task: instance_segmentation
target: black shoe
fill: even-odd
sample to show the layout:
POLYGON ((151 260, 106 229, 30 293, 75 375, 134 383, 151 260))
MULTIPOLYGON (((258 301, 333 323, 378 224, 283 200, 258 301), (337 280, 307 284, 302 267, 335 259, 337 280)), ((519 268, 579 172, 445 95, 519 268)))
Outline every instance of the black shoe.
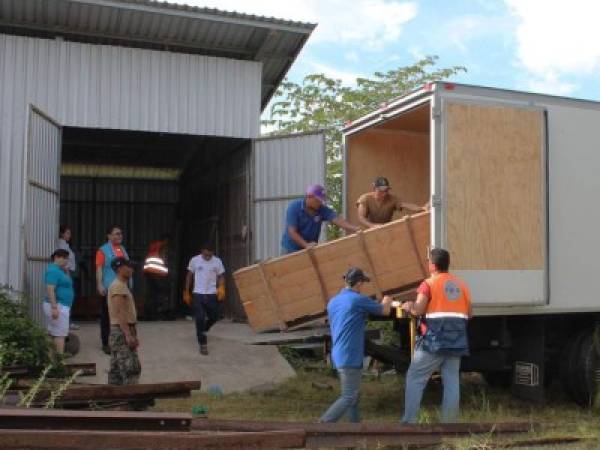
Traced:
POLYGON ((206 344, 202 344, 204 345, 200 345, 200 354, 204 355, 208 355, 208 348, 206 344))
POLYGON ((103 345, 102 348, 102 350, 105 354, 110 355, 111 353, 110 347, 107 345, 103 345))

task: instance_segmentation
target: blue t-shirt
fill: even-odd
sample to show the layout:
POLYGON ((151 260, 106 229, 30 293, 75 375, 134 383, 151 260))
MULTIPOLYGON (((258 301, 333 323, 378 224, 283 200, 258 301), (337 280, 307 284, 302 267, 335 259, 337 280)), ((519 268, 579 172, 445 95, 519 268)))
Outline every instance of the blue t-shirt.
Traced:
POLYGON ((317 242, 321 231, 321 226, 323 221, 331 221, 337 217, 336 211, 326 206, 322 205, 313 217, 304 209, 305 201, 302 197, 301 199, 293 200, 288 206, 286 214, 286 222, 282 240, 282 247, 289 252, 296 251, 301 249, 292 239, 288 233, 288 226, 294 227, 306 242, 317 242))
POLYGON ((340 293, 331 299, 327 307, 333 344, 331 354, 334 367, 339 368, 362 368, 364 355, 364 339, 366 319, 369 314, 378 315, 383 314, 383 306, 370 298, 348 288, 343 288, 340 293))
MULTIPOLYGON (((53 263, 48 266, 45 275, 45 284, 55 286, 55 294, 57 302, 64 306, 71 307, 73 303, 74 299, 73 283, 71 277, 65 273, 65 271, 55 264, 53 263)), ((46 295, 43 301, 50 302, 46 295)))

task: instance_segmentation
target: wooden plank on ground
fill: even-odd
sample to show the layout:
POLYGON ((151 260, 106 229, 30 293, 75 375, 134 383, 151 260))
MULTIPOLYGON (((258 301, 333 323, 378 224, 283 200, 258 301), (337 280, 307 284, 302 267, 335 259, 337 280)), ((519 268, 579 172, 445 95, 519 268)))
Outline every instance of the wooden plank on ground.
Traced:
POLYGON ((143 430, 162 431, 189 431, 192 418, 191 414, 152 412, 135 412, 117 411, 113 412, 101 411, 76 411, 53 409, 9 408, 0 410, 0 429, 29 429, 40 430, 44 429, 57 430, 73 429, 82 430, 134 430, 139 431, 143 430))
POLYGON ((496 423, 476 422, 416 425, 409 425, 391 422, 331 423, 300 422, 294 421, 268 421, 213 419, 198 418, 192 420, 192 429, 207 431, 241 431, 248 432, 252 431, 285 430, 291 429, 298 430, 304 430, 308 433, 338 433, 361 434, 395 434, 399 433, 406 434, 456 434, 495 433, 528 432, 540 427, 538 423, 530 422, 504 422, 496 423))
POLYGON ((22 449, 34 450, 51 449, 80 450, 194 450, 205 448, 247 449, 252 448, 304 448, 306 432, 298 430, 238 433, 228 433, 164 432, 101 431, 63 430, 54 431, 46 430, 18 430, 6 429, 0 431, 0 441, 2 448, 11 450, 22 449))
MULTIPOLYGON (((173 396, 189 395, 191 391, 200 389, 201 385, 201 381, 187 381, 183 382, 174 382, 130 385, 121 386, 111 385, 72 385, 66 389, 60 398, 60 402, 101 400, 108 401, 144 399, 157 398, 167 398, 173 396)), ((36 402, 43 401, 50 397, 51 391, 47 389, 41 389, 35 397, 36 402)))

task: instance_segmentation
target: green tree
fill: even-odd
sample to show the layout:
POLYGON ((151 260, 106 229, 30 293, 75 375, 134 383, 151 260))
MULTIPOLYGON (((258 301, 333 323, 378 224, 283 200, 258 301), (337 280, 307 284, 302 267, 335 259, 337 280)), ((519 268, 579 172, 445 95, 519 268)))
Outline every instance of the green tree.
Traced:
MULTIPOLYGON (((341 131, 345 122, 354 120, 380 107, 383 103, 391 100, 432 81, 447 79, 461 72, 467 72, 461 65, 441 69, 436 67, 438 57, 429 56, 411 65, 384 72, 375 72, 371 78, 357 78, 355 86, 344 86, 341 80, 329 78, 323 74, 313 74, 306 76, 301 84, 284 79, 277 91, 270 110, 270 117, 262 124, 272 127, 274 134, 282 134, 323 130, 326 138, 327 168, 327 188, 331 204, 339 211, 341 207, 342 175, 341 145, 342 141, 341 131)), ((330 237, 339 236, 339 230, 330 227, 330 237)))

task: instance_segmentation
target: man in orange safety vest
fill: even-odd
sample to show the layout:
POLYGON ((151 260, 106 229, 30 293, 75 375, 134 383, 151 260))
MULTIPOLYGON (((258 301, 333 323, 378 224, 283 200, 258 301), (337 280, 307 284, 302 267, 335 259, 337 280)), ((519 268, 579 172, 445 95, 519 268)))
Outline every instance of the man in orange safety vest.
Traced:
POLYGON ((406 376, 405 397, 404 423, 413 423, 417 421, 423 391, 433 372, 440 370, 444 388, 441 412, 441 422, 454 422, 458 419, 460 393, 459 374, 461 357, 469 354, 469 345, 467 331, 467 322, 472 315, 470 292, 466 283, 456 276, 448 272, 450 263, 450 253, 444 249, 434 247, 429 254, 429 270, 431 277, 423 281, 417 290, 417 301, 402 303, 402 309, 414 316, 421 317, 421 335, 417 342, 411 363, 406 376))

